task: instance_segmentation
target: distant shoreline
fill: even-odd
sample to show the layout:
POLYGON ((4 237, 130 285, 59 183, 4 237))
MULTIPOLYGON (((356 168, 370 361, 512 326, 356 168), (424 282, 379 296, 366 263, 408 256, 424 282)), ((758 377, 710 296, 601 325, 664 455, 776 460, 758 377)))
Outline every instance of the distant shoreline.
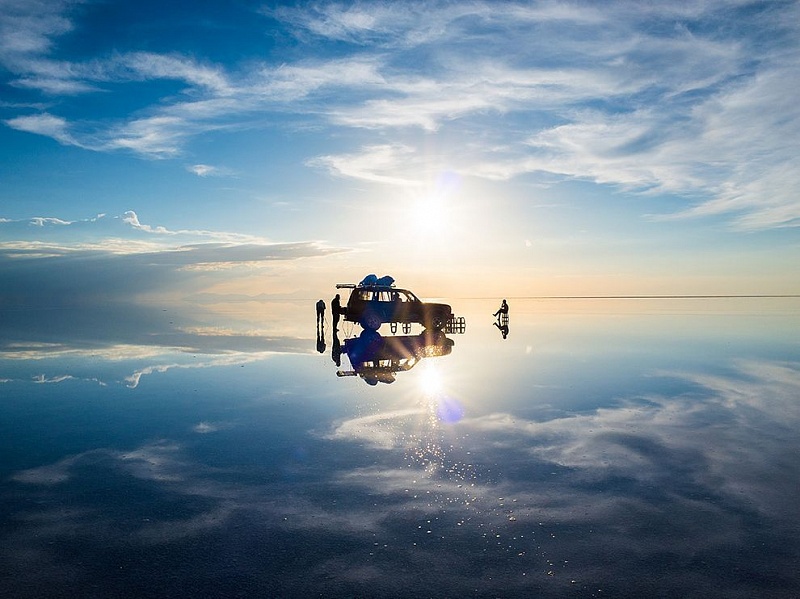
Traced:
MULTIPOLYGON (((800 298, 800 294, 743 294, 739 295, 604 295, 582 296, 506 296, 506 299, 522 300, 539 299, 737 299, 757 299, 780 298, 800 298)), ((496 297, 460 297, 456 299, 465 299, 485 300, 496 299, 496 297)))

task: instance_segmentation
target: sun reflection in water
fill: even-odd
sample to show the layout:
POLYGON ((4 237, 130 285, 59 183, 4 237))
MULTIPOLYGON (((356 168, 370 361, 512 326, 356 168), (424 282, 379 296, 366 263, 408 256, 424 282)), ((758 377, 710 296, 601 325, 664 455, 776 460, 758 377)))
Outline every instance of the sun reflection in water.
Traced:
POLYGON ((442 394, 444 388, 441 374, 434 364, 428 363, 423 363, 419 378, 419 385, 421 393, 427 398, 433 398, 442 394))
POLYGON ((418 374, 418 387, 420 392, 416 399, 422 408, 419 420, 413 430, 409 432, 408 456, 413 463, 422 467, 429 478, 440 477, 444 480, 451 479, 464 480, 468 469, 456 459, 454 463, 447 453, 454 448, 457 433, 449 426, 457 423, 464 416, 464 410, 459 401, 447 394, 445 381, 440 371, 434 364, 424 363, 418 374))
POLYGON ((457 399, 447 394, 443 378, 440 371, 434 364, 426 363, 419 376, 419 387, 431 413, 442 423, 453 424, 461 420, 464 415, 464 408, 457 399))

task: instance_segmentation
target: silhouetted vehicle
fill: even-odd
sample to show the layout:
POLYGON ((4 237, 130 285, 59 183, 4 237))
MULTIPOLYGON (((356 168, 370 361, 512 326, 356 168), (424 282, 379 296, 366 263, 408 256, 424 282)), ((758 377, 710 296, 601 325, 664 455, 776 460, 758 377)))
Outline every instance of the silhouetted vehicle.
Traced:
POLYGON ((337 376, 359 376, 372 386, 379 382, 390 383, 395 380, 395 373, 410 370, 422 359, 450 354, 455 343, 441 331, 433 329, 424 331, 418 335, 382 337, 376 330, 365 329, 359 337, 345 340, 341 351, 347 354, 353 369, 349 371, 337 371, 337 376))
POLYGON ((443 329, 453 315, 451 305, 440 303, 423 302, 409 290, 401 289, 388 285, 367 285, 337 284, 336 288, 348 288, 352 289, 345 311, 344 320, 359 323, 365 329, 376 330, 384 323, 419 323, 426 328, 443 329))

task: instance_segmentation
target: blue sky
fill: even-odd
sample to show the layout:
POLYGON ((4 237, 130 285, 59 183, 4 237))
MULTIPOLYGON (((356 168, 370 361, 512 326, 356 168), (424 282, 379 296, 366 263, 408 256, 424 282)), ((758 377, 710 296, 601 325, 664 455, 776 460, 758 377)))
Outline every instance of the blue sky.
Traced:
POLYGON ((90 300, 154 294, 184 296, 197 293, 317 295, 337 282, 356 280, 368 272, 389 273, 422 295, 527 295, 800 293, 800 167, 800 107, 795 96, 800 73, 800 6, 797 2, 695 1, 660 3, 626 2, 407 2, 307 3, 0 0, 0 280, 13 305, 67 298, 90 300))

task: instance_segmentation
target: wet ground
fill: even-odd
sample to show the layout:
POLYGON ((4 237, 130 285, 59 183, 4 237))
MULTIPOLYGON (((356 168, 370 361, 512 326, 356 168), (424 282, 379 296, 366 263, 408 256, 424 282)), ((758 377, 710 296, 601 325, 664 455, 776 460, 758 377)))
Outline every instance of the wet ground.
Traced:
POLYGON ((392 342, 388 324, 357 353, 360 326, 341 322, 337 336, 326 321, 322 340, 314 338, 314 300, 196 307, 157 305, 5 312, 0 323, 0 595, 7 597, 194 597, 198 596, 329 597, 800 597, 800 516, 795 503, 800 480, 800 299, 599 300, 511 300, 507 332, 494 324, 498 301, 447 300, 466 323, 465 331, 428 337, 417 327, 392 342))

